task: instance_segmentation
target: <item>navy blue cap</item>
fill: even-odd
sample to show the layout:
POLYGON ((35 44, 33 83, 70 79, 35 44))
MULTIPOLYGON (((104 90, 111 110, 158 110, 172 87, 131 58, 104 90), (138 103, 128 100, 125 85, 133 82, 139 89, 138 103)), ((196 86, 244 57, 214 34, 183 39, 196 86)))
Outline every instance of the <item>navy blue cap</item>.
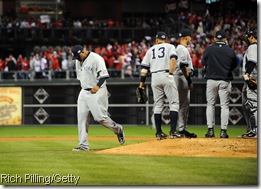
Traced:
POLYGON ((215 36, 217 39, 221 39, 226 38, 226 32, 224 30, 221 30, 217 31, 215 36))
POLYGON ((192 35, 191 31, 188 29, 183 29, 178 35, 180 36, 178 37, 182 37, 191 36, 192 35))
POLYGON ((72 59, 74 60, 78 58, 80 54, 83 50, 83 47, 80 45, 75 45, 72 49, 72 54, 73 58, 72 59))
POLYGON ((164 32, 162 31, 159 31, 158 33, 157 31, 156 38, 163 40, 166 40, 167 36, 168 35, 164 32))

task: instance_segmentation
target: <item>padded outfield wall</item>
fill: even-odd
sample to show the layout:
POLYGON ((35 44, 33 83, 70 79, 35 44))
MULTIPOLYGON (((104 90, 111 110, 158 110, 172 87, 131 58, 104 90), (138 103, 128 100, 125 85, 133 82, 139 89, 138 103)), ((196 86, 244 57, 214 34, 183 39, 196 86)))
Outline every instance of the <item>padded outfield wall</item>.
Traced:
MULTIPOLYGON (((0 84, 0 125, 77 125, 77 106, 76 106, 78 94, 80 90, 80 86, 78 80, 54 80, 14 81, 2 81, 0 84), (16 100, 12 100, 13 96, 10 96, 10 91, 20 91, 16 94, 16 100), (14 120, 18 113, 21 115, 20 122, 14 120), (17 112, 20 108, 21 112, 17 112)), ((146 82, 146 89, 149 96, 149 101, 145 104, 137 104, 135 91, 139 83, 139 79, 116 79, 110 78, 107 83, 109 94, 109 114, 113 120, 122 124, 131 125, 152 125, 151 119, 153 107, 152 91, 150 85, 149 77, 146 82)), ((191 92, 191 104, 188 125, 206 125, 206 83, 205 79, 193 78, 194 84, 194 91, 191 92)), ((241 101, 242 103, 241 91, 243 84, 243 79, 235 79, 232 83, 233 88, 230 98, 230 109, 229 124, 234 125, 243 125, 245 122, 242 112, 241 101)), ((166 105, 163 111, 162 120, 163 124, 169 124, 169 111, 166 100, 166 105)), ((216 109, 216 125, 220 125, 220 106, 218 102, 216 109)), ((96 124, 93 118, 91 123, 96 124)))

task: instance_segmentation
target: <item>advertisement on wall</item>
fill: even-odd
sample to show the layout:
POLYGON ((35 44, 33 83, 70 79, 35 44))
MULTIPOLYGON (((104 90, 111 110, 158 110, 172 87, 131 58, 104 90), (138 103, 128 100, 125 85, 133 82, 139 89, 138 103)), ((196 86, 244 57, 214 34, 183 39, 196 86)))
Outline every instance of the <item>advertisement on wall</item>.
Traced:
POLYGON ((0 87, 0 126, 9 125, 21 125, 22 123, 22 88, 20 87, 0 87))
POLYGON ((63 3, 62 0, 47 0, 43 1, 35 0, 19 0, 17 4, 17 9, 18 9, 20 14, 38 15, 45 14, 53 14, 57 11, 59 11, 60 12, 62 8, 61 7, 63 3))

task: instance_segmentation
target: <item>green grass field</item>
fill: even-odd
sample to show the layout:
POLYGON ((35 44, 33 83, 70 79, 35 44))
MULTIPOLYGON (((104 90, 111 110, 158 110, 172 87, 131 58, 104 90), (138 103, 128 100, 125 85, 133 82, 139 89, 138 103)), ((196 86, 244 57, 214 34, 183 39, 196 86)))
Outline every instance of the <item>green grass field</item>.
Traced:
MULTIPOLYGON (((0 153, 0 185, 67 185, 74 186, 77 181, 77 185, 94 186, 165 186, 258 186, 258 159, 252 158, 217 158, 195 157, 173 157, 151 156, 119 155, 103 155, 93 153, 96 151, 120 146, 115 135, 107 129, 99 125, 92 125, 89 130, 89 137, 99 136, 97 137, 108 136, 115 137, 115 140, 90 140, 90 152, 73 152, 72 148, 78 145, 76 126, 0 126, 0 153), (40 137, 58 137, 67 138, 72 137, 73 139, 54 140, 8 141, 2 138, 9 138, 22 137, 27 138, 31 137, 35 138, 40 137)), ((151 129, 147 126, 124 126, 126 137, 136 136, 147 137, 155 137, 155 130, 151 129)), ((241 126, 229 126, 228 133, 231 138, 236 137, 244 132, 245 127, 241 126)), ((202 126, 190 126, 189 131, 197 133, 198 137, 203 137, 206 132, 207 128, 202 126)), ((125 145, 130 145, 136 143, 144 142, 144 140, 126 140, 125 145)), ((163 126, 163 130, 168 133, 169 126, 163 126)), ((217 127, 214 132, 219 133, 219 129, 217 127)))

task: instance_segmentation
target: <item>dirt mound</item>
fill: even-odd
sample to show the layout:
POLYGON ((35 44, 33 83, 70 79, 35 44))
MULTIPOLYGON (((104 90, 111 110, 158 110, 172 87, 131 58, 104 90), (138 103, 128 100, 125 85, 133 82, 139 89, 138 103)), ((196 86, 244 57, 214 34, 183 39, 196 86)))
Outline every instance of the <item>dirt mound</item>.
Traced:
POLYGON ((170 139, 162 140, 158 141, 156 140, 129 145, 125 145, 120 147, 98 151, 94 153, 103 154, 118 154, 139 155, 162 156, 191 156, 198 157, 223 157, 246 158, 257 158, 257 139, 249 139, 231 138, 227 139, 215 138, 195 138, 191 139, 184 138, 180 139, 170 139))

